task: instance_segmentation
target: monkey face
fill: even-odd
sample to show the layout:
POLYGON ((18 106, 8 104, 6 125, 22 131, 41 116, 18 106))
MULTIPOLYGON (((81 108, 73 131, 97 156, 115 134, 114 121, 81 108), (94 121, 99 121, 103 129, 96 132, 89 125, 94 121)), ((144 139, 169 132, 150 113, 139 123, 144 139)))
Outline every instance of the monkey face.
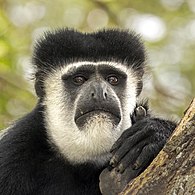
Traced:
POLYGON ((54 143, 66 157, 74 162, 98 161, 103 156, 108 156, 103 158, 107 160, 111 146, 117 140, 124 130, 131 126, 130 114, 133 112, 136 102, 136 79, 131 69, 127 69, 124 65, 114 62, 77 62, 65 66, 51 73, 46 80, 44 88, 46 93, 44 101, 45 109, 46 109, 45 120, 49 130, 49 135, 54 143))

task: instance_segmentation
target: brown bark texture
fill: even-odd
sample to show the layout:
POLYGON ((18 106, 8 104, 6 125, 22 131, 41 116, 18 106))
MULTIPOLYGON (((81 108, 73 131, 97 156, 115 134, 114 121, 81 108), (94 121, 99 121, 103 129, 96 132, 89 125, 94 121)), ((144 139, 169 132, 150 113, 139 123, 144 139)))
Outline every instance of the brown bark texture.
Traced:
POLYGON ((195 195, 195 97, 194 99, 185 113, 179 124, 175 130, 165 146, 154 160, 146 170, 141 174, 130 182, 120 194, 121 195, 195 195))

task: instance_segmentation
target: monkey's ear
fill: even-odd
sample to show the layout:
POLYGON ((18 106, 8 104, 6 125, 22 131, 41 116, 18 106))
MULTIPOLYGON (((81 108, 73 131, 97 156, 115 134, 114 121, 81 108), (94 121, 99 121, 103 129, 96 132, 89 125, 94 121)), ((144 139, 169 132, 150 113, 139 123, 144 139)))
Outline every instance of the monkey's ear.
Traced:
POLYGON ((43 87, 41 82, 37 80, 35 82, 35 90, 38 97, 43 97, 44 93, 43 87))

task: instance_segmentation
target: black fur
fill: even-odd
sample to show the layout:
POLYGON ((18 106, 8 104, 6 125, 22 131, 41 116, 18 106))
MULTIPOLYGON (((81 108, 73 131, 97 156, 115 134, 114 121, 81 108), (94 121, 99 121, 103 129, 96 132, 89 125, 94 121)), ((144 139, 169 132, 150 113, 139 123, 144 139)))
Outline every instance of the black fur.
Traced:
POLYGON ((82 61, 88 60, 86 61, 108 61, 112 60, 124 63, 136 70, 141 75, 143 75, 143 64, 145 61, 145 52, 144 47, 140 40, 139 36, 132 32, 115 30, 104 30, 93 33, 83 33, 73 30, 61 29, 54 32, 49 32, 45 33, 45 37, 37 42, 34 53, 33 60, 34 64, 37 66, 38 70, 43 71, 47 70, 50 71, 57 66, 63 65, 67 63, 83 60, 82 61))
POLYGON ((77 195, 86 194, 100 194, 99 187, 99 175, 102 170, 102 167, 97 167, 89 163, 78 166, 78 165, 73 166, 54 151, 52 149, 48 142, 47 137, 45 132, 46 130, 43 123, 43 109, 41 106, 37 106, 33 111, 16 123, 13 126, 6 135, 4 135, 0 142, 0 194, 5 195, 58 195, 79 194, 77 195))
POLYGON ((59 67, 72 62, 81 61, 115 61, 123 63, 128 66, 132 67, 136 74, 138 78, 138 95, 141 91, 142 87, 142 83, 141 79, 144 73, 144 68, 146 57, 145 53, 145 49, 140 39, 140 37, 133 32, 130 32, 123 30, 112 29, 108 30, 102 30, 97 32, 91 33, 82 33, 74 30, 66 29, 61 29, 54 32, 47 32, 43 38, 37 42, 34 52, 33 57, 33 64, 35 65, 36 73, 36 90, 38 95, 40 96, 44 95, 43 86, 44 79, 47 73, 52 71, 59 67))
MULTIPOLYGON (((5 195, 78 195, 84 194, 89 195, 101 194, 99 188, 99 176, 101 172, 109 163, 99 166, 88 163, 74 165, 70 163, 53 149, 46 132, 47 130, 43 121, 44 115, 44 108, 42 105, 42 98, 40 98, 36 108, 31 112, 20 120, 13 124, 0 141, 0 194, 5 195)), ((36 67, 36 80, 35 87, 39 97, 44 96, 43 84, 44 80, 48 73, 54 70, 59 66, 63 65, 72 61, 87 60, 97 61, 102 60, 106 61, 111 60, 123 62, 127 65, 132 67, 140 81, 144 71, 145 56, 144 48, 137 36, 126 31, 110 30, 103 30, 96 33, 87 34, 78 32, 71 30, 64 29, 51 33, 47 33, 43 39, 37 43, 34 54, 33 62, 36 67)), ((127 166, 133 166, 138 174, 145 169, 163 146, 171 133, 175 127, 175 123, 151 117, 148 113, 148 106, 144 102, 143 107, 141 112, 136 112, 131 116, 134 123, 132 127, 126 130, 114 145, 111 151, 113 155, 109 165, 117 168, 122 173, 127 166), (146 112, 142 112, 145 108, 146 112)))

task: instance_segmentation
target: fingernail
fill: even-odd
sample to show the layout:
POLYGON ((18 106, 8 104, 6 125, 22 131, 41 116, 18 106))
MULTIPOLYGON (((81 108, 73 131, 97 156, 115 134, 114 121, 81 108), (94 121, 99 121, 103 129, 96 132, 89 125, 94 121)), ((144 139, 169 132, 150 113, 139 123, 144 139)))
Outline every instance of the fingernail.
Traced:
POLYGON ((140 165, 137 161, 132 165, 132 168, 135 170, 139 169, 140 165))

